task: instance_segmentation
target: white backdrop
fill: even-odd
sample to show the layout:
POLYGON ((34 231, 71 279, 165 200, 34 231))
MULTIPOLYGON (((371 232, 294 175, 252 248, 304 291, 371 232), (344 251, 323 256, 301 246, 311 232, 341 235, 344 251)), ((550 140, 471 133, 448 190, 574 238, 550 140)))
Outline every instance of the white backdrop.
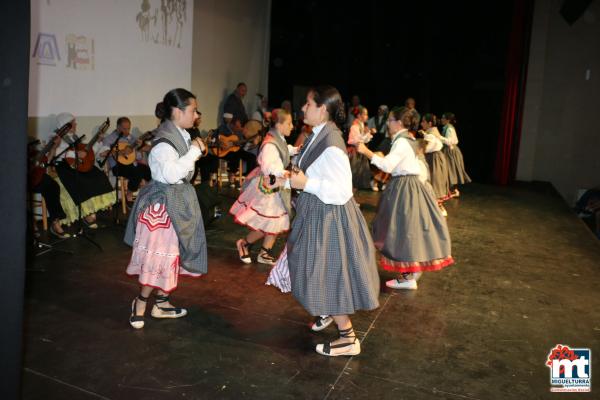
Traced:
POLYGON ((29 101, 29 116, 41 117, 68 111, 76 115, 96 116, 117 115, 153 115, 155 105, 168 90, 177 87, 191 88, 193 8, 192 0, 60 0, 31 0, 31 31, 29 101))

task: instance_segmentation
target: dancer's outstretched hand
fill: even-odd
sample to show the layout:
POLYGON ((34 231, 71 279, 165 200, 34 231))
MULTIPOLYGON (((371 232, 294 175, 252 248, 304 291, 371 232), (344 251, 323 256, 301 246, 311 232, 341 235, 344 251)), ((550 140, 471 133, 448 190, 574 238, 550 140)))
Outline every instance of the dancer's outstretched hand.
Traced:
POLYGON ((291 175, 291 187, 295 189, 300 189, 300 190, 304 189, 304 188, 306 184, 307 178, 303 172, 299 171, 300 172, 293 172, 291 175))

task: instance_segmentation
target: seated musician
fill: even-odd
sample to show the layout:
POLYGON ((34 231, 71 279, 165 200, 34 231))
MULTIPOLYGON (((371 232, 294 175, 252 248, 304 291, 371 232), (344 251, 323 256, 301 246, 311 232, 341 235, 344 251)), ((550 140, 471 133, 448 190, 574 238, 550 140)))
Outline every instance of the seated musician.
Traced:
MULTIPOLYGON (((29 185, 30 192, 41 194, 45 201, 48 214, 48 218, 51 222, 49 230, 55 236, 62 238, 69 238, 71 235, 63 230, 61 220, 67 218, 60 202, 60 185, 46 173, 42 173, 41 179, 37 179, 34 183, 30 178, 29 185)), ((61 138, 57 136, 52 139, 57 146, 60 142, 61 138)))
POLYGON ((239 166, 239 161, 241 160, 246 162, 246 170, 249 171, 253 169, 256 165, 256 155, 244 149, 245 139, 243 133, 243 127, 240 120, 232 116, 232 114, 224 113, 223 118, 224 123, 217 129, 217 135, 232 138, 234 135, 238 137, 225 141, 217 139, 217 145, 219 149, 226 150, 235 146, 241 146, 237 150, 228 152, 223 158, 227 161, 228 165, 230 186, 234 186, 234 176, 239 166))
POLYGON ((116 129, 103 140, 103 146, 110 148, 118 138, 117 144, 113 148, 112 154, 108 158, 109 165, 114 175, 124 177, 128 180, 127 195, 127 202, 133 202, 133 193, 139 189, 141 182, 145 183, 151 181, 151 175, 150 168, 145 164, 138 161, 138 154, 144 144, 131 135, 131 121, 126 117, 120 117, 117 121, 116 129))
POLYGON ((88 151, 77 146, 79 138, 76 134, 77 123, 75 117, 69 113, 62 113, 57 116, 57 129, 70 122, 72 126, 68 133, 50 150, 49 159, 56 159, 56 170, 59 180, 59 184, 63 185, 66 190, 64 197, 61 189, 61 203, 67 216, 66 221, 69 224, 79 218, 79 205, 81 205, 81 216, 85 224, 92 229, 98 228, 96 221, 96 212, 111 207, 115 202, 114 193, 106 175, 93 165, 94 157, 90 169, 86 171, 79 170, 88 155, 88 151))

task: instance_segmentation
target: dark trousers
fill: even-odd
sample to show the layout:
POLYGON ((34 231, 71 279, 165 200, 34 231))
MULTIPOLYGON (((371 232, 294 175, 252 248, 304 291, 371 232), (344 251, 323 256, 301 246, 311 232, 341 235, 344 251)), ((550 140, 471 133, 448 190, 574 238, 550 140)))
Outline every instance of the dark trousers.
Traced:
POLYGON ((239 165, 239 161, 242 160, 246 162, 246 171, 248 172, 252 170, 256 167, 256 155, 250 153, 243 150, 239 150, 236 152, 231 152, 227 154, 224 158, 227 160, 229 172, 233 172, 237 171, 239 165))
POLYGON ((151 173, 150 169, 147 165, 141 164, 136 165, 132 164, 126 165, 119 163, 112 168, 113 175, 118 176, 125 177, 128 181, 128 191, 134 192, 138 190, 140 183, 142 179, 149 181, 151 180, 151 173))
POLYGON ((209 152, 206 156, 202 156, 196 163, 196 170, 191 182, 194 182, 196 176, 199 170, 202 182, 208 182, 210 178, 210 173, 217 173, 218 169, 219 158, 213 154, 209 152))
POLYGON ((32 192, 41 194, 45 200, 48 212, 49 220, 53 222, 54 220, 67 218, 60 202, 60 187, 56 181, 46 174, 44 174, 41 182, 37 186, 32 188, 32 192))

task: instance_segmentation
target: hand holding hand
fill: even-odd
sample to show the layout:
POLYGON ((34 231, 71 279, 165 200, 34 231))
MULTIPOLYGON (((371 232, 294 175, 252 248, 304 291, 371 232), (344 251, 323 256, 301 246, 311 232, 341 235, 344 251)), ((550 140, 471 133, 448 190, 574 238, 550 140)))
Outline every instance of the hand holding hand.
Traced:
POLYGON ((368 149, 365 145, 364 143, 360 142, 356 147, 357 152, 362 153, 360 154, 365 154, 368 149))
POLYGON ((305 186, 307 181, 307 177, 305 175, 302 171, 298 171, 300 172, 295 172, 291 174, 291 178, 290 183, 292 188, 303 190, 305 186))

